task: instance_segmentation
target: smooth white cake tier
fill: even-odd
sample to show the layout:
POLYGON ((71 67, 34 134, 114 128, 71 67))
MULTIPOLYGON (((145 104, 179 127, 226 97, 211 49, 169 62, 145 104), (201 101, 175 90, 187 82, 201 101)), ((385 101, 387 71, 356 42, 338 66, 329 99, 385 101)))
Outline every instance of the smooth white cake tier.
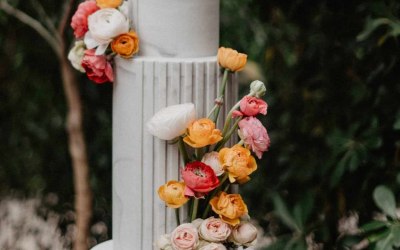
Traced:
MULTIPOLYGON (((199 118, 206 116, 213 106, 221 80, 221 74, 215 56, 213 57, 178 59, 174 58, 162 58, 136 57, 131 60, 116 58, 116 80, 114 84, 113 107, 113 244, 115 250, 148 250, 153 249, 153 244, 160 235, 170 232, 176 227, 174 210, 166 208, 165 203, 160 200, 157 195, 157 189, 169 180, 179 180, 179 168, 183 166, 179 156, 177 145, 170 145, 165 141, 155 138, 146 131, 145 124, 156 112, 164 107, 175 104, 193 102, 196 107, 196 113, 199 118)), ((223 127, 221 123, 228 111, 237 99, 237 81, 231 79, 227 87, 227 96, 224 107, 221 112, 219 128, 223 127)), ((181 220, 185 220, 186 208, 181 210, 181 220)))
POLYGON ((132 19, 136 30, 140 39, 140 56, 173 57, 185 58, 192 57, 201 57, 216 56, 219 43, 219 0, 133 0, 131 7, 132 19))

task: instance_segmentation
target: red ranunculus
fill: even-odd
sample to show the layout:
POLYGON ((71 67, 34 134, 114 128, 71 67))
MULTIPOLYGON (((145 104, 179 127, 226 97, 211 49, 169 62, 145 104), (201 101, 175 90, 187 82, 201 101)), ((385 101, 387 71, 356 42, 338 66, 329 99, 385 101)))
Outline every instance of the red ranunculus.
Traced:
POLYGON ((186 196, 196 196, 197 198, 202 197, 209 192, 219 186, 219 180, 215 174, 213 169, 209 166, 201 162, 195 161, 197 162, 188 163, 184 169, 182 169, 181 174, 184 181, 186 185, 185 192, 184 190, 186 196))
POLYGON ((73 28, 75 37, 79 39, 83 37, 88 30, 88 16, 100 9, 96 4, 96 1, 95 1, 89 0, 91 1, 87 1, 80 3, 77 10, 75 13, 72 18, 71 23, 71 27, 73 28))
POLYGON ((236 116, 255 116, 259 114, 261 114, 266 115, 268 106, 266 102, 259 98, 254 97, 250 96, 244 96, 240 102, 240 111, 235 111, 233 114, 234 118, 236 116))
POLYGON ((90 49, 92 50, 86 50, 84 56, 82 60, 82 67, 84 68, 88 78, 98 84, 108 82, 113 82, 113 70, 111 65, 107 60, 105 56, 101 55, 99 56, 95 55, 95 49, 90 49))

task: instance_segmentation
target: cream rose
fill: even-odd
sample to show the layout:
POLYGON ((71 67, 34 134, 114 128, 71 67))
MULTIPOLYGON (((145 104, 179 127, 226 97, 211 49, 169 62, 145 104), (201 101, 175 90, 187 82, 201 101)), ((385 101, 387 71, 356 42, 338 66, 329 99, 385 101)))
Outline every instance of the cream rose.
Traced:
POLYGON ((212 217, 209 218, 203 221, 200 227, 199 232, 200 237, 207 241, 214 242, 220 242, 224 241, 229 237, 231 233, 231 229, 229 225, 220 219, 212 217))
POLYGON ((244 222, 235 227, 232 231, 232 233, 228 240, 232 241, 234 244, 239 245, 243 245, 248 247, 251 246, 255 245, 257 238, 257 234, 258 232, 256 227, 250 223, 248 222, 244 222))
POLYGON ((198 249, 201 250, 227 250, 227 249, 223 244, 217 243, 210 243, 198 249))
POLYGON ((195 250, 198 245, 199 242, 198 231, 195 227, 195 226, 189 223, 184 223, 186 224, 182 224, 175 229, 171 234, 171 243, 174 249, 177 250, 195 250))
POLYGON ((187 128, 195 119, 195 107, 193 103, 188 103, 184 104, 175 105, 164 108, 159 111, 147 122, 146 126, 149 133, 163 140, 171 140, 185 133, 187 128))
POLYGON ((75 69, 83 73, 85 72, 85 70, 82 66, 81 64, 85 53, 86 48, 84 42, 81 40, 77 40, 79 41, 75 41, 74 47, 72 48, 68 54, 68 58, 75 69))
POLYGON ((204 155, 202 159, 202 162, 209 166, 213 169, 216 176, 220 176, 225 173, 219 161, 219 153, 214 151, 215 152, 211 152, 204 155))
POLYGON ((96 55, 102 55, 106 50, 110 42, 116 37, 121 34, 129 32, 129 21, 126 16, 116 9, 112 8, 105 8, 97 11, 88 17, 88 27, 89 31, 85 35, 84 41, 86 45, 90 50, 97 47, 96 51, 96 55))
POLYGON ((193 224, 199 231, 201 224, 202 224, 204 220, 200 218, 198 218, 194 220, 190 223, 193 224))
POLYGON ((156 245, 159 249, 164 250, 173 250, 171 243, 170 236, 170 235, 166 234, 161 236, 160 237, 157 242, 156 245))

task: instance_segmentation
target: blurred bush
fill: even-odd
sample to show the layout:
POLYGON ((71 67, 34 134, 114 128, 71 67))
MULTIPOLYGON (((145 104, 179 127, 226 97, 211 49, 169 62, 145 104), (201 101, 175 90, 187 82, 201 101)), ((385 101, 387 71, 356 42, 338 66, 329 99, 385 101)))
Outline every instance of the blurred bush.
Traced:
MULTIPOLYGON (((252 215, 277 243, 269 249, 303 249, 308 245, 323 243, 326 249, 346 249, 362 240, 362 236, 344 243, 338 230, 338 222, 352 211, 356 211, 360 225, 370 222, 374 211, 380 211, 373 200, 373 190, 383 183, 396 194, 399 190, 400 140, 400 82, 399 45, 400 23, 399 19, 400 3, 394 0, 331 1, 221 0, 221 45, 233 47, 248 54, 252 65, 243 81, 248 81, 261 76, 269 84, 266 99, 269 104, 268 116, 264 119, 272 140, 272 147, 259 164, 259 170, 242 190, 252 215)), ((19 192, 25 194, 55 192, 60 196, 59 210, 68 210, 73 199, 71 173, 64 129, 65 107, 57 63, 49 49, 32 30, 0 12, 0 140, 0 193, 19 192)), ((95 200, 95 220, 105 221, 110 227, 111 207, 111 85, 93 85, 82 76, 81 90, 85 105, 85 128, 89 151, 95 200)), ((60 11, 58 3, 48 0, 40 0, 55 20, 60 11)), ((26 12, 34 13, 34 5, 24 5, 26 12)))

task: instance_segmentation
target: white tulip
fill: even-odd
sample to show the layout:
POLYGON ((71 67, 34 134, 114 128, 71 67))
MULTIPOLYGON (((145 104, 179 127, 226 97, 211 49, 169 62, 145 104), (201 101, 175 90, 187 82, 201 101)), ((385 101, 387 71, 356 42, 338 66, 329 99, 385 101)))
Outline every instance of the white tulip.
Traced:
POLYGON ((242 221, 242 223, 233 229, 230 237, 229 238, 230 241, 237 245, 243 245, 248 247, 251 246, 255 245, 257 238, 257 236, 258 232, 256 227, 250 223, 248 222, 243 223, 242 221))
POLYGON ((164 108, 159 111, 147 122, 146 126, 149 133, 163 140, 171 140, 185 133, 188 127, 195 119, 195 107, 193 103, 188 103, 184 104, 175 105, 164 108))
POLYGON ((88 27, 89 31, 85 35, 84 41, 86 45, 90 50, 97 47, 96 51, 96 55, 102 55, 106 50, 110 42, 116 37, 121 34, 129 32, 129 21, 126 16, 116 9, 112 8, 105 8, 97 11, 88 17, 88 27))
POLYGON ((209 166, 213 169, 216 176, 221 176, 225 172, 222 167, 222 166, 219 161, 219 153, 214 151, 215 152, 211 152, 204 155, 202 159, 202 162, 209 166))
POLYGON ((71 49, 68 55, 68 59, 69 59, 73 67, 77 70, 83 73, 85 72, 85 71, 81 64, 82 60, 84 56, 84 53, 86 49, 84 42, 81 40, 77 40, 79 41, 75 41, 74 47, 71 49))
POLYGON ((253 81, 250 86, 250 94, 253 94, 255 97, 260 98, 265 95, 266 91, 266 88, 264 83, 258 80, 254 81, 253 81))

